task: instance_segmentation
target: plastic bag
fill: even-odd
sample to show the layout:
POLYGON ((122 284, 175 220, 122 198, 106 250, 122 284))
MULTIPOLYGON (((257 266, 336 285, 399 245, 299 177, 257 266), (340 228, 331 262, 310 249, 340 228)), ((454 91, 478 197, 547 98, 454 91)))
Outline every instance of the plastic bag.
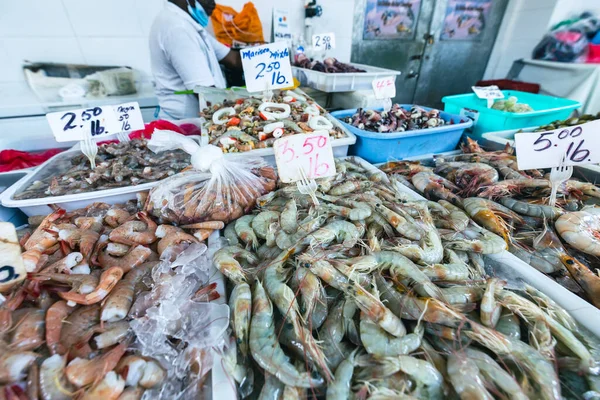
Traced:
POLYGON ((210 145, 201 147, 192 139, 171 131, 155 131, 147 146, 155 152, 177 149, 181 149, 191 155, 192 168, 163 181, 150 192, 145 210, 162 221, 183 225, 206 221, 222 221, 226 223, 240 217, 249 212, 254 207, 257 198, 275 189, 277 176, 273 167, 267 165, 263 159, 248 157, 244 158, 226 159, 218 147, 210 145))
POLYGON ((106 95, 111 96, 116 96, 129 95, 137 93, 135 82, 134 74, 132 70, 128 68, 122 67, 97 72, 91 75, 86 76, 86 80, 90 83, 89 95, 98 97, 102 97, 106 95))
POLYGON ((264 43, 264 39, 262 25, 257 10, 252 2, 248 2, 243 7, 242 11, 238 14, 233 8, 218 4, 217 5, 211 16, 213 28, 216 38, 222 43, 232 47, 234 40, 239 42, 248 43, 264 43))
POLYGON ((600 28, 600 19, 583 14, 581 19, 567 25, 559 25, 559 27, 543 37, 540 43, 535 47, 532 57, 536 59, 565 62, 585 62, 589 42, 600 28))

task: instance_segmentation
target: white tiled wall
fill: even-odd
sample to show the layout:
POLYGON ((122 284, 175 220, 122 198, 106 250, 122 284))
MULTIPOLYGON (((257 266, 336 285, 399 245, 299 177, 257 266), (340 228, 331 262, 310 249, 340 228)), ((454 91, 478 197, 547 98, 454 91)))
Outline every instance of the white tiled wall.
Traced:
MULTIPOLYGON (((148 33, 153 20, 163 7, 165 0, 0 0, 0 83, 24 80, 21 68, 23 60, 36 61, 82 63, 101 65, 126 65, 136 68, 149 75, 150 69, 148 43, 148 33)), ((331 54, 347 62, 350 56, 354 0, 327 0, 321 2, 324 11, 322 17, 314 19, 314 32, 335 32, 337 47, 331 54)), ((262 22, 266 40, 270 38, 271 32, 272 10, 274 6, 289 8, 291 19, 290 24, 294 33, 301 33, 304 29, 304 0, 253 0, 262 22)), ((239 11, 247 0, 219 0, 220 4, 228 5, 239 11)))

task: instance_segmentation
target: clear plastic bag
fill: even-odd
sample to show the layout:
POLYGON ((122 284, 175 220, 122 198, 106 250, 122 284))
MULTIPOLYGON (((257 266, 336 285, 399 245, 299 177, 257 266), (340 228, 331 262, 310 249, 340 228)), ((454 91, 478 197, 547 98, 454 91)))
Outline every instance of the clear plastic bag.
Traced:
POLYGON ((226 159, 218 147, 210 145, 201 147, 192 139, 171 131, 160 131, 156 130, 148 144, 148 148, 155 152, 177 149, 181 149, 191 155, 191 169, 176 175, 162 182, 150 192, 146 208, 147 212, 165 222, 184 225, 207 221, 222 221, 226 223, 240 217, 249 212, 254 207, 257 198, 275 189, 277 176, 273 167, 267 165, 262 158, 249 157, 245 158, 226 159))
POLYGON ((533 52, 533 58, 544 60, 566 62, 584 62, 587 54, 589 41, 600 28, 600 19, 584 13, 579 20, 569 24, 563 25, 545 35, 541 41, 535 48, 533 52))

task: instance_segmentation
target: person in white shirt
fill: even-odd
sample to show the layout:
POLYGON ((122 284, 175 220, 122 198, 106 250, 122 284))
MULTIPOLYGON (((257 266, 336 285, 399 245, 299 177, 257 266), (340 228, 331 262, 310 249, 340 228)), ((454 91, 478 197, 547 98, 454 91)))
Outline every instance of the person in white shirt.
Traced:
POLYGON ((197 95, 189 95, 173 94, 177 91, 191 90, 198 86, 225 88, 226 82, 220 67, 219 62, 231 69, 242 70, 242 65, 239 51, 231 50, 206 32, 205 28, 208 24, 208 20, 215 7, 215 0, 169 0, 165 8, 156 18, 151 28, 149 42, 152 68, 160 110, 159 117, 168 120, 198 117, 199 105, 197 95))

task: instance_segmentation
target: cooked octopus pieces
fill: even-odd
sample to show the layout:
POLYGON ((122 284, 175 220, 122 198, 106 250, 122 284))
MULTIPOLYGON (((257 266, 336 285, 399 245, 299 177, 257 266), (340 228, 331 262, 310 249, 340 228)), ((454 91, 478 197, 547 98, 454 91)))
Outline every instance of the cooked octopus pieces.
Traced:
POLYGON ((428 111, 420 107, 414 106, 409 110, 403 108, 398 104, 394 104, 388 113, 384 111, 380 112, 373 110, 365 110, 360 107, 353 116, 346 119, 346 122, 362 130, 377 132, 401 132, 439 127, 447 124, 449 124, 440 117, 440 111, 433 109, 428 111))
POLYGON ((28 188, 14 196, 15 199, 21 200, 90 192, 142 184, 162 180, 179 172, 189 166, 190 156, 182 150, 176 150, 154 153, 146 147, 146 139, 135 139, 129 142, 104 144, 98 147, 98 153, 96 157, 96 169, 92 170, 89 161, 85 155, 80 154, 70 159, 59 158, 44 170, 42 179, 34 182, 28 188))
POLYGON ((317 60, 313 60, 309 58, 304 55, 299 55, 294 65, 297 67, 314 70, 319 72, 332 73, 365 73, 366 71, 362 69, 357 68, 349 64, 343 63, 334 58, 327 58, 323 60, 323 62, 317 60))

